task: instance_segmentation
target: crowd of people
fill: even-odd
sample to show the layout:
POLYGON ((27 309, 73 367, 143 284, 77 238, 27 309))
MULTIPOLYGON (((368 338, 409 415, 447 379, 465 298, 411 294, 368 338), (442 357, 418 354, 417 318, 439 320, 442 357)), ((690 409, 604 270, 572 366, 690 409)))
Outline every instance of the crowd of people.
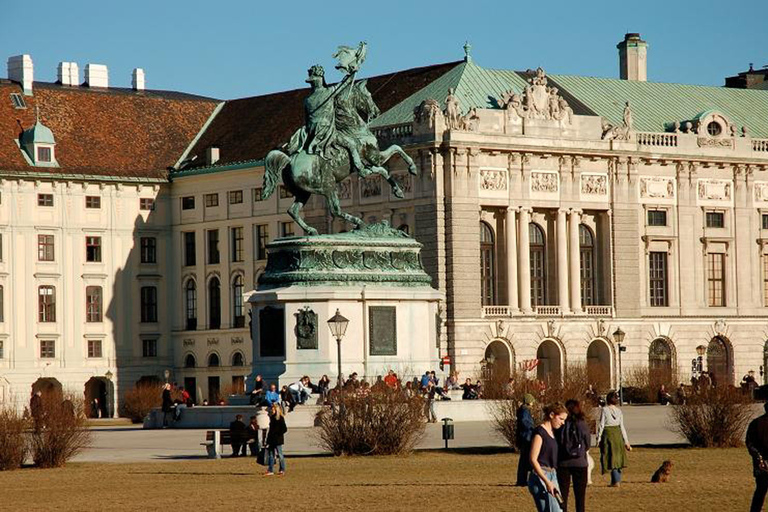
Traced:
POLYGON ((232 457, 240 457, 247 456, 247 449, 250 449, 251 456, 257 457, 261 463, 268 465, 264 476, 270 476, 274 475, 275 464, 278 464, 278 475, 283 476, 286 468, 283 450, 287 428, 282 405, 274 401, 271 406, 259 406, 256 414, 250 417, 250 423, 246 425, 241 414, 237 414, 234 421, 229 424, 230 439, 232 450, 232 457))

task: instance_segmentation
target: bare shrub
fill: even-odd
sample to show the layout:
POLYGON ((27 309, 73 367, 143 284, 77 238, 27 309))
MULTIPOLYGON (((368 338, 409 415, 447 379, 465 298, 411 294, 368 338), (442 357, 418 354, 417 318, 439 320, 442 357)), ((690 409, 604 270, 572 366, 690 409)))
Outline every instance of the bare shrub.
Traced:
POLYGON ((735 388, 728 386, 720 386, 706 389, 702 389, 689 396, 684 404, 673 405, 670 429, 681 434, 695 447, 734 447, 742 445, 742 438, 747 425, 752 416, 751 401, 748 397, 735 388))
POLYGON ((10 408, 2 408, 0 411, 0 471, 17 469, 20 468, 26 459, 29 451, 29 445, 28 438, 25 432, 30 426, 30 421, 15 410, 10 408))
POLYGON ((33 461, 37 466, 42 468, 61 467, 70 459, 79 453, 90 444, 91 433, 86 426, 87 419, 84 413, 83 400, 69 400, 62 401, 57 395, 43 396, 41 409, 42 413, 42 420, 38 426, 34 428, 30 436, 30 442, 33 461))
POLYGON ((153 408, 160 407, 162 403, 162 387, 157 385, 147 384, 141 384, 126 392, 123 398, 120 412, 121 416, 130 418, 133 423, 142 423, 144 419, 153 408))
POLYGON ((658 400, 658 393, 662 385, 664 385, 668 393, 672 394, 676 389, 678 384, 677 375, 674 371, 652 371, 646 367, 637 366, 630 369, 624 378, 624 400, 631 403, 656 403, 658 400))
POLYGON ((316 414, 316 424, 320 427, 316 430, 317 444, 337 455, 393 455, 409 453, 424 433, 424 400, 419 396, 409 397, 402 390, 378 386, 366 394, 345 391, 343 395, 335 388, 331 395, 331 407, 324 408, 316 414))
POLYGON ((582 409, 593 432, 594 424, 593 411, 595 404, 593 397, 588 394, 590 382, 586 366, 582 365, 573 365, 568 368, 562 381, 554 381, 547 387, 537 379, 518 374, 515 380, 512 394, 507 393, 502 399, 488 401, 486 405, 489 410, 493 430, 509 444, 513 449, 517 449, 516 434, 517 410, 522 403, 525 394, 531 394, 536 400, 532 407, 532 414, 535 420, 542 417, 542 409, 544 405, 555 402, 563 403, 569 399, 575 399, 581 402, 582 409))

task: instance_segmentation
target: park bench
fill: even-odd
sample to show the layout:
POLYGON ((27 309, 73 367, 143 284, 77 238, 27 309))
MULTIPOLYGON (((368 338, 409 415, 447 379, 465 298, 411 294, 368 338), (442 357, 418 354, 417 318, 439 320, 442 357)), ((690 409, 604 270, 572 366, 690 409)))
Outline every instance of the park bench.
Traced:
POLYGON ((206 432, 206 441, 200 444, 206 446, 208 457, 215 459, 221 458, 222 451, 221 445, 231 445, 231 435, 229 430, 211 430, 206 432))

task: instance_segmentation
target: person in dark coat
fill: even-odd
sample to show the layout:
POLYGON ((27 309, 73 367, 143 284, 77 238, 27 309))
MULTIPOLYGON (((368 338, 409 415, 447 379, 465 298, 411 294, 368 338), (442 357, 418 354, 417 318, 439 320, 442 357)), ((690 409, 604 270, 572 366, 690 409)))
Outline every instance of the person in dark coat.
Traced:
POLYGON ((528 484, 528 474, 531 469, 529 460, 530 446, 535 426, 535 423, 531 412, 531 408, 535 401, 533 395, 525 393, 523 403, 518 409, 516 416, 516 442, 520 455, 517 472, 516 486, 526 487, 528 484))
POLYGON ((753 459, 753 472, 756 485, 751 504, 750 512, 759 512, 762 510, 768 488, 768 402, 765 406, 766 414, 762 415, 751 422, 748 427, 746 437, 746 446, 753 459))
POLYGON ((33 420, 35 433, 41 431, 42 425, 43 408, 42 399, 42 391, 36 391, 32 396, 30 400, 30 414, 33 420))
POLYGON ((558 446, 558 458, 557 477, 563 503, 562 508, 563 512, 567 512, 567 505, 571 481, 573 482, 576 512, 584 512, 586 491, 588 480, 588 466, 587 453, 591 444, 591 433, 580 404, 579 400, 567 400, 565 405, 568 412, 568 416, 563 427, 555 431, 555 436, 558 446))
POLYGON ((285 461, 283 453, 284 435, 287 431, 287 427, 282 412, 282 408, 277 404, 273 404, 270 413, 270 423, 266 443, 266 448, 268 456, 268 468, 264 476, 269 476, 274 475, 274 467, 275 459, 279 457, 279 475, 282 476, 285 472, 285 461))
POLYGON ((162 395, 162 403, 161 407, 163 414, 163 428, 168 427, 168 417, 172 415, 173 407, 173 401, 171 395, 171 383, 166 383, 163 390, 162 395))
POLYGON ((229 427, 232 451, 232 457, 246 456, 248 433, 247 427, 243 421, 243 416, 237 413, 235 421, 231 422, 229 427))

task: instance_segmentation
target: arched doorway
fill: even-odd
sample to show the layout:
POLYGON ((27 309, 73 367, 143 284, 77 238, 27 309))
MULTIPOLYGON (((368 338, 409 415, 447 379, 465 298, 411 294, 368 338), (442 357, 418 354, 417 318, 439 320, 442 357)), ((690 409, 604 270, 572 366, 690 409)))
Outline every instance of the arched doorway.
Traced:
POLYGON ((86 413, 89 418, 105 418, 109 417, 109 404, 108 383, 105 378, 93 377, 85 383, 84 389, 85 409, 86 413))
POLYGON ((730 350, 729 344, 725 338, 721 336, 715 336, 709 343, 706 354, 707 362, 707 370, 714 385, 721 384, 732 384, 732 356, 730 350))
POLYGON ((663 338, 656 338, 651 344, 649 348, 649 375, 651 384, 657 387, 661 384, 668 385, 672 383, 672 369, 673 365, 672 348, 670 342, 663 338))
POLYGON ((38 378, 32 385, 32 395, 40 391, 44 395, 63 395, 62 385, 57 379, 53 378, 38 378))
POLYGON ((537 378, 545 383, 549 386, 555 384, 559 385, 562 381, 562 354, 560 348, 556 342, 550 339, 545 339, 539 346, 537 350, 537 358, 539 361, 537 368, 537 378))
POLYGON ((612 381, 612 354, 610 346, 604 339, 599 338, 593 340, 588 347, 587 354, 587 375, 589 383, 593 385, 597 390, 602 391, 609 389, 612 381))
POLYGON ((514 353, 511 348, 504 342, 500 340, 493 340, 486 348, 485 352, 486 378, 492 382, 503 385, 506 384, 511 376, 512 369, 514 368, 514 353))

